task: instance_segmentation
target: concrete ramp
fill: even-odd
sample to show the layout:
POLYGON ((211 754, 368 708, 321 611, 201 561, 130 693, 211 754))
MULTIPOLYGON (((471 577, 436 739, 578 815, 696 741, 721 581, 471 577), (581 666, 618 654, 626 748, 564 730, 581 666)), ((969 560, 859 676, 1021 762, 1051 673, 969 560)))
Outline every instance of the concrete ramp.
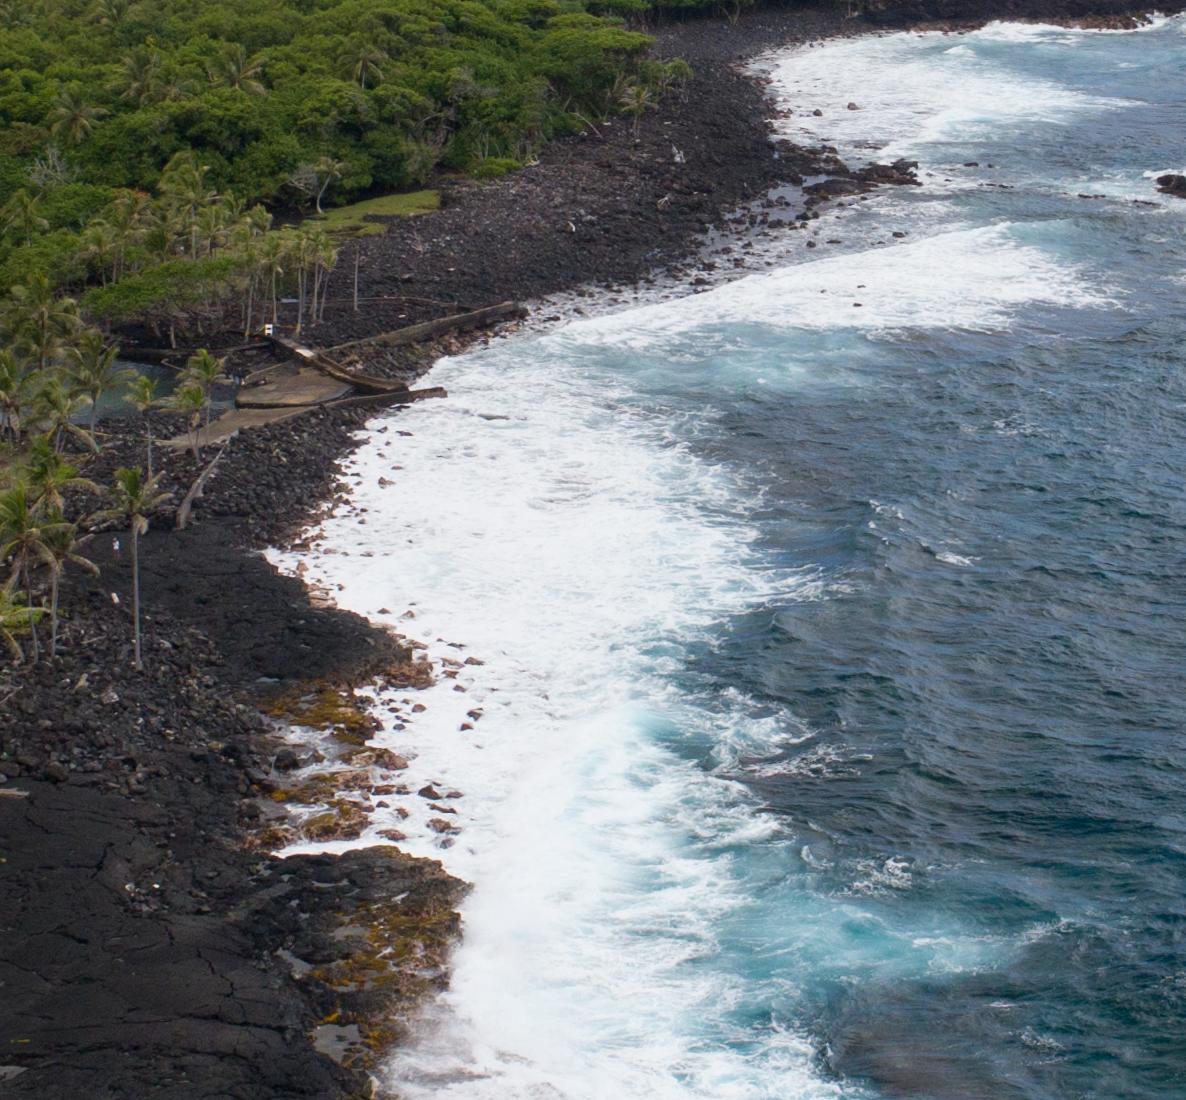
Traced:
POLYGON ((267 409, 319 405, 344 397, 352 391, 352 385, 332 378, 317 370, 302 367, 293 374, 279 377, 274 381, 261 385, 241 388, 234 399, 239 409, 267 409))

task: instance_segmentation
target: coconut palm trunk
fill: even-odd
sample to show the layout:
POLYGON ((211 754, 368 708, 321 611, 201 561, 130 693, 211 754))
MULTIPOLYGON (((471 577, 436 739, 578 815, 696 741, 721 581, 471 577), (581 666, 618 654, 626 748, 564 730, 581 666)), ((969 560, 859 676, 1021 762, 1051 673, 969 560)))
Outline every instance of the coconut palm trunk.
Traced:
POLYGON ((128 529, 131 541, 134 647, 134 663, 137 670, 143 669, 139 551, 139 537, 149 530, 149 518, 171 494, 158 491, 156 478, 145 480, 139 468, 121 468, 116 471, 111 507, 100 513, 100 518, 117 520, 128 529))
POLYGON ((133 590, 134 644, 134 666, 139 671, 143 669, 141 640, 140 599, 140 587, 138 545, 139 533, 135 522, 132 526, 132 556, 133 590))
POLYGON ((36 614, 33 603, 32 581, 28 562, 26 558, 23 569, 24 582, 26 590, 28 618, 32 648, 32 659, 35 664, 39 658, 39 641, 36 628, 36 614))
POLYGON ((303 262, 298 271, 298 301, 296 331, 299 333, 301 329, 304 313, 306 297, 306 274, 303 262))
POLYGON ((59 593, 60 573, 58 569, 54 568, 51 573, 51 617, 50 658, 55 658, 57 649, 59 593))

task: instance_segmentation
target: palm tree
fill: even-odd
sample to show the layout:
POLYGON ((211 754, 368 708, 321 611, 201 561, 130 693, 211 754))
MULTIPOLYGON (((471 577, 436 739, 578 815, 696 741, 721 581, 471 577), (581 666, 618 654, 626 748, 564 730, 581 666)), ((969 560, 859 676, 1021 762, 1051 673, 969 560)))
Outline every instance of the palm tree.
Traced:
POLYGON ((94 329, 88 329, 78 336, 68 353, 73 365, 71 381, 75 392, 84 395, 90 402, 89 430, 93 437, 95 431, 98 402, 103 395, 130 381, 136 375, 132 369, 117 366, 118 345, 106 346, 102 333, 94 329))
POLYGON ((177 75, 166 75, 161 78, 156 90, 156 96, 159 101, 165 103, 173 103, 182 101, 194 95, 197 89, 193 81, 184 78, 177 75))
POLYGON ((315 237, 316 259, 313 314, 315 320, 323 319, 327 295, 329 276, 337 264, 339 253, 328 233, 319 231, 315 237))
POLYGON ((228 213, 222 202, 207 207, 199 213, 197 221, 197 239, 200 240, 205 254, 209 257, 215 248, 226 243, 228 230, 228 213))
POLYGON ((188 431, 191 451, 196 459, 200 459, 199 431, 206 402, 206 396, 201 384, 194 381, 184 381, 166 401, 165 407, 172 411, 186 415, 188 419, 188 431))
POLYGON ((171 220, 176 228, 189 237, 189 255, 196 258, 202 211, 218 202, 218 193, 206 185, 205 177, 209 170, 208 166, 199 164, 192 150, 186 150, 175 155, 169 162, 161 176, 158 189, 164 201, 161 206, 167 219, 171 220))
POLYGON ((153 434, 149 414, 152 408, 156 406, 158 384, 156 380, 146 375, 138 375, 132 382, 124 396, 124 401, 129 404, 140 414, 145 430, 147 445, 147 469, 149 478, 153 477, 153 434))
POLYGON ((90 134, 96 123, 110 113, 104 108, 87 104, 82 98, 81 93, 76 87, 61 90, 54 108, 49 113, 48 117, 51 122, 50 131, 56 137, 61 138, 69 144, 79 144, 90 134))
POLYGON ((303 226, 286 234, 287 251, 289 259, 296 271, 298 284, 297 316, 295 330, 298 334, 301 330, 306 297, 306 271, 309 266, 313 250, 311 246, 311 231, 309 227, 303 226))
POLYGON ((0 353, 0 414, 5 430, 14 444, 19 442, 21 429, 22 413, 31 396, 31 381, 30 376, 24 364, 11 349, 2 349, 0 353))
POLYGON ((188 358, 182 381, 189 383, 193 383, 201 388, 205 417, 205 427, 209 426, 212 387, 218 383, 228 382, 229 378, 224 373, 225 358, 217 358, 206 349, 202 348, 188 358))
POLYGON ((0 210, 0 233, 20 244, 26 243, 49 229, 49 221, 39 213, 40 205, 38 198, 22 188, 15 192, 0 210))
POLYGON ((117 280, 123 276, 124 259, 128 249, 143 240, 148 228, 149 198, 143 191, 121 190, 108 208, 106 221, 113 233, 113 280, 117 280))
POLYGON ((79 475, 79 467, 65 460, 54 448, 48 436, 38 436, 29 446, 23 480, 31 495, 31 505, 40 512, 61 513, 65 510, 65 491, 82 490, 98 494, 100 488, 92 481, 79 475))
POLYGON ((74 523, 57 522, 46 529, 43 539, 45 550, 44 560, 50 572, 51 598, 50 607, 51 632, 49 653, 52 660, 56 656, 58 625, 59 591, 61 578, 67 566, 73 564, 93 574, 98 574, 98 567, 91 561, 82 556, 78 551, 90 536, 78 537, 78 528, 74 523))
POLYGON ((0 562, 12 561, 12 569, 5 587, 10 590, 19 582, 23 582, 26 594, 26 616, 32 638, 34 661, 40 656, 36 629, 36 618, 32 590, 32 568, 38 562, 46 562, 49 554, 45 539, 52 536, 53 520, 42 522, 36 509, 31 504, 28 487, 18 484, 0 494, 0 562))
POLYGON ((66 338, 73 335, 80 325, 77 303, 73 299, 58 296, 46 275, 36 272, 22 285, 13 286, 3 310, 3 327, 11 342, 19 348, 28 351, 36 360, 39 370, 44 371, 48 364, 60 356, 66 338))
POLYGON ((623 110, 634 116, 633 135, 636 142, 638 139, 642 114, 656 104, 652 90, 645 85, 636 83, 628 86, 619 98, 619 104, 623 110))
POLYGON ((67 389, 60 378, 52 375, 44 379, 33 400, 31 420, 52 438, 54 448, 60 452, 67 435, 72 435, 97 453, 98 449, 92 434, 77 424, 75 420, 87 406, 88 400, 85 396, 67 389))
POLYGON ((341 179, 345 166, 343 162, 328 156, 323 156, 314 164, 314 169, 319 185, 315 198, 315 208, 318 215, 323 213, 321 202, 325 193, 333 182, 341 179))
POLYGON ((123 58, 121 62, 122 70, 120 81, 122 88, 121 97, 142 106, 156 101, 159 97, 162 58, 159 51, 151 49, 137 49, 123 58))
POLYGON ((300 230, 300 247, 299 256, 303 265, 311 267, 313 275, 308 312, 310 323, 316 323, 319 317, 319 305, 324 312, 325 287, 329 273, 336 265, 338 253, 329 234, 319 225, 307 223, 300 230))
POLYGON ((6 647, 14 662, 24 662, 24 652, 17 640, 18 633, 23 633, 28 627, 31 621, 35 622, 45 613, 43 608, 26 608, 14 600, 9 589, 0 587, 0 640, 6 647))
POLYGON ((263 83, 258 79, 262 74, 265 61, 258 55, 249 56, 243 44, 237 44, 224 52, 220 58, 208 68, 208 75, 211 83, 236 89, 250 95, 265 95, 267 90, 263 83))
POLYGON ((96 7, 96 14, 100 23, 113 29, 117 29, 125 18, 131 6, 131 0, 97 0, 96 7))
POLYGON ((80 237, 79 255, 98 269, 102 285, 107 285, 109 273, 114 281, 116 268, 115 259, 118 247, 118 238, 116 230, 103 219, 95 219, 87 225, 80 237))
POLYGON ((133 586, 134 648, 134 663, 137 670, 143 669, 141 645, 139 565, 139 537, 149 529, 149 517, 172 495, 159 489, 159 477, 145 477, 140 469, 122 467, 116 471, 114 485, 111 493, 113 506, 101 513, 102 517, 127 525, 131 534, 133 586))
POLYGON ((284 268, 288 260, 288 243, 281 232, 273 232, 267 234, 263 239, 260 252, 260 261, 265 277, 269 279, 272 305, 272 324, 278 324, 278 277, 284 273, 284 268))
POLYGON ((261 287, 266 274, 262 260, 261 243, 271 224, 272 216, 262 207, 257 205, 240 213, 230 232, 230 242, 235 250, 242 278, 245 282, 246 294, 244 300, 244 337, 250 334, 254 317, 257 288, 261 287))
POLYGON ((348 56, 351 72, 354 80, 358 81, 362 89, 366 90, 368 77, 373 78, 375 83, 381 82, 383 78, 382 64, 391 59, 387 53, 367 41, 359 41, 354 44, 348 56))

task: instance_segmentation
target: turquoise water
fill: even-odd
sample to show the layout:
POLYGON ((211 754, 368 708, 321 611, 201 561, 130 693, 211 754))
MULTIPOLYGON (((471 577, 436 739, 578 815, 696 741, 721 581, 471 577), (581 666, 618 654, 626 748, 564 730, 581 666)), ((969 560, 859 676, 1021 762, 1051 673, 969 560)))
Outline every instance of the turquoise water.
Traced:
POLYGON ((825 213, 812 251, 797 230, 763 242, 763 274, 443 362, 433 374, 451 400, 417 407, 371 436, 355 463, 354 505, 329 522, 308 562, 345 604, 416 633, 436 656, 479 656, 383 735, 413 759, 410 785, 436 778, 460 789, 457 842, 443 849, 410 802, 409 844, 475 882, 452 985, 387 1072, 408 1097, 777 1100, 793 1097, 1178 1098, 1186 1093, 1186 203, 1158 197, 1147 174, 1186 167, 1186 22, 1168 20, 1135 34, 996 25, 966 36, 899 35, 843 41, 770 60, 776 88, 794 110, 787 133, 830 139, 847 159, 917 158, 923 187, 888 191, 825 213))

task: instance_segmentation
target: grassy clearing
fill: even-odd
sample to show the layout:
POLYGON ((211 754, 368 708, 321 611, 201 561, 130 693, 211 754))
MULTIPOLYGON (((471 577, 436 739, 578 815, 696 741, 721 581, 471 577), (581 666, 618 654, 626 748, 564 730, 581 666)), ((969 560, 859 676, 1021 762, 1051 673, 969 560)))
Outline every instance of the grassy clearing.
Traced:
POLYGON ((399 193, 376 197, 326 211, 324 215, 307 219, 323 226, 327 231, 337 236, 355 237, 384 234, 387 228, 387 222, 366 220, 371 217, 406 217, 434 212, 440 208, 440 193, 434 190, 422 190, 417 192, 399 193))

